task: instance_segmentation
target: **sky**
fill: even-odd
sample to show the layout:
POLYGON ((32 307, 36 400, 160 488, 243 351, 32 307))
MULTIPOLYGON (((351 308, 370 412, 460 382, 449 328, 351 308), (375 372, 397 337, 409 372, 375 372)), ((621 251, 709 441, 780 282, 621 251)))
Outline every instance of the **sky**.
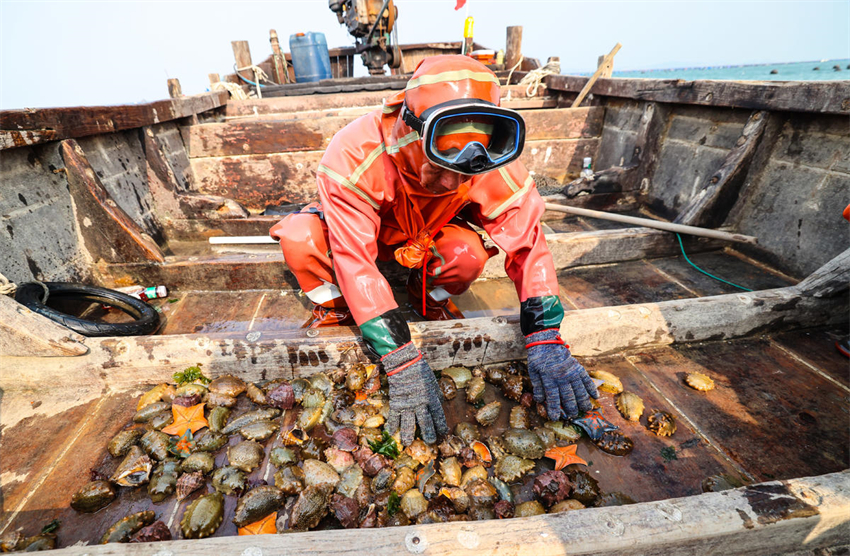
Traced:
MULTIPOLYGON (((255 63, 270 55, 269 29, 276 29, 284 46, 292 33, 309 31, 324 32, 330 47, 354 44, 323 0, 228 1, 76 1, 0 0, 0 109, 135 103, 167 98, 167 78, 179 78, 184 94, 202 93, 208 88, 208 73, 231 74, 234 61, 230 40, 248 40, 255 63)), ((543 60, 559 55, 563 73, 593 71, 598 55, 607 53, 619 41, 623 46, 615 59, 615 70, 804 61, 850 57, 850 0, 762 1, 680 0, 666 1, 469 0, 468 13, 475 18, 475 41, 493 49, 504 48, 506 26, 523 25, 523 54, 543 60)), ((398 30, 401 43, 461 40, 466 9, 454 11, 455 0, 396 0, 399 12, 398 30)), ((356 75, 366 74, 358 60, 356 75)))

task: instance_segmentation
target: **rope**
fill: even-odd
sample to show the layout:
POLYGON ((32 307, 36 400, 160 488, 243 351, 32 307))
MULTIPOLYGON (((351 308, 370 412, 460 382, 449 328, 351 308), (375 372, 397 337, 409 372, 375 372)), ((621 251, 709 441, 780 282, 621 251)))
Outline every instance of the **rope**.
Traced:
POLYGON ((212 91, 220 91, 224 90, 228 91, 231 97, 236 100, 245 100, 249 98, 248 95, 241 86, 235 83, 219 81, 213 84, 211 88, 212 91))
POLYGON ((685 252, 681 237, 679 233, 676 233, 681 250, 684 257, 687 262, 697 270, 711 278, 747 292, 751 292, 755 290, 753 290, 739 285, 723 279, 713 275, 699 267, 690 260, 685 252))
POLYGON ((527 85, 526 92, 527 97, 532 97, 536 96, 538 88, 541 86, 544 78, 550 75, 556 75, 560 74, 560 61, 551 61, 542 67, 529 72, 523 77, 519 83, 521 85, 527 85))
MULTIPOLYGON (((0 272, 0 295, 7 295, 11 296, 14 295, 17 289, 17 284, 11 281, 0 272)), ((41 302, 45 305, 49 297, 49 289, 44 283, 33 279, 33 282, 41 286, 45 292, 41 302)))
MULTIPOLYGON (((506 87, 510 86, 512 74, 521 65, 522 61, 522 56, 519 61, 510 69, 506 82, 506 87)), ((508 90, 508 94, 503 100, 511 101, 511 92, 512 91, 508 90)))
POLYGON ((9 280, 0 272, 0 295, 14 295, 17 289, 17 285, 9 280))
POLYGON ((236 68, 236 74, 239 78, 256 87, 258 98, 262 98, 261 86, 260 81, 263 80, 270 82, 267 74, 259 67, 255 65, 252 65, 240 68, 236 68), (252 82, 244 77, 238 72, 243 71, 247 71, 248 69, 254 72, 255 82, 252 82))

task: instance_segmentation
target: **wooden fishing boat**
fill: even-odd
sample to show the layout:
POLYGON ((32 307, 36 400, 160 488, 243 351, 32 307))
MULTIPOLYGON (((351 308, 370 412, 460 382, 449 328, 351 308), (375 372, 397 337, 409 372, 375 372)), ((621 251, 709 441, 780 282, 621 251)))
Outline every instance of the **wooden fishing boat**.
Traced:
MULTIPOLYGON (((849 363, 832 346, 847 333, 850 256, 842 210, 850 201, 850 82, 697 82, 600 78, 581 107, 571 107, 588 78, 551 75, 537 91, 517 84, 521 71, 504 88, 504 105, 523 111, 529 134, 523 157, 549 202, 722 230, 757 238, 756 244, 677 235, 650 228, 548 212, 543 222, 559 273, 566 313, 561 332, 586 367, 611 371, 648 403, 674 412, 680 431, 669 439, 634 432, 636 448, 627 459, 593 452, 593 468, 603 489, 627 491, 638 504, 506 520, 433 524, 371 530, 333 530, 243 539, 224 525, 215 538, 144 545, 84 546, 124 514, 149 508, 173 518, 182 506, 174 501, 158 508, 142 497, 124 499, 96 514, 80 516, 68 507, 70 497, 104 459, 106 442, 129 420, 140 392, 197 363, 212 377, 230 373, 252 381, 305 376, 366 358, 355 328, 307 330, 308 306, 276 245, 210 245, 212 236, 264 236, 282 213, 315 199, 314 170, 332 135, 353 119, 378 107, 399 79, 372 78, 358 91, 354 80, 334 80, 341 93, 292 88, 283 95, 234 101, 223 91, 139 105, 6 111, 0 114, 1 270, 12 281, 71 281, 110 287, 165 284, 171 294, 154 302, 164 322, 155 336, 82 337, 0 295, 0 383, 0 534, 20 528, 29 536, 54 517, 62 522, 60 554, 290 553, 356 550, 379 554, 458 554, 502 551, 518 554, 785 554, 807 554, 850 545, 850 476, 848 469, 849 363), (718 493, 702 493, 702 480, 717 473, 734 476, 747 486, 718 493), (695 370, 713 376, 718 388, 706 395, 685 387, 682 376, 695 370), (592 157, 596 179, 578 179, 583 157, 592 157), (690 262, 751 291, 711 279, 690 262)), ((493 257, 480 280, 457 303, 469 318, 451 323, 412 322, 413 336, 436 370, 458 364, 470 367, 524 358, 514 290, 504 274, 503 258, 493 257)), ((608 395, 602 407, 627 433, 641 427, 620 419, 608 395)), ((382 269, 402 287, 402 269, 388 265, 382 269)), ((120 320, 120 313, 101 314, 103 321, 120 320)), ((449 404, 450 419, 463 409, 449 404)))

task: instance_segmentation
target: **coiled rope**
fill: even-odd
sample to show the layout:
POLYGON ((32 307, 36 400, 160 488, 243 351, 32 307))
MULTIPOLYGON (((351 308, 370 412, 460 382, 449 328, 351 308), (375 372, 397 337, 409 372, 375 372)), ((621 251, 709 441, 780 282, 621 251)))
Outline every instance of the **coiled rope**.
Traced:
POLYGON ((560 61, 550 61, 542 67, 528 72, 519 82, 520 85, 526 85, 526 95, 530 98, 536 96, 538 89, 542 84, 543 79, 550 75, 556 75, 560 74, 560 61))

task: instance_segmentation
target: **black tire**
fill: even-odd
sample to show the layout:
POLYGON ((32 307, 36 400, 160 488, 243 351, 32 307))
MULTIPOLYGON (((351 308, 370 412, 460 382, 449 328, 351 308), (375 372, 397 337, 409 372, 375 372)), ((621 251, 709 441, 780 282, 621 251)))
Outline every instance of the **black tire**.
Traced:
POLYGON ((120 292, 101 287, 59 282, 44 282, 49 290, 49 298, 82 299, 116 307, 136 319, 129 323, 103 323, 90 321, 60 312, 42 303, 44 291, 39 283, 27 283, 18 287, 14 299, 31 310, 59 323, 82 335, 91 337, 148 335, 156 330, 160 321, 159 315, 155 309, 145 302, 120 292))

